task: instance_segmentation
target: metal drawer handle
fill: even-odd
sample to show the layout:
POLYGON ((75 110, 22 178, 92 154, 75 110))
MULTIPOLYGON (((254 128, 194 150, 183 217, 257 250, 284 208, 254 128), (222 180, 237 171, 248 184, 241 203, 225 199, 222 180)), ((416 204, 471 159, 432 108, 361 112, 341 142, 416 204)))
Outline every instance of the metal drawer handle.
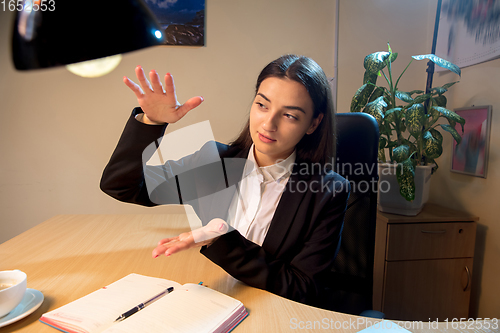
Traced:
POLYGON ((442 234, 446 233, 446 230, 438 230, 434 231, 428 230, 421 230, 422 233, 433 234, 442 234))
POLYGON ((462 290, 466 291, 469 285, 470 279, 470 271, 468 267, 469 266, 465 266, 465 268, 467 275, 467 283, 464 289, 462 290))

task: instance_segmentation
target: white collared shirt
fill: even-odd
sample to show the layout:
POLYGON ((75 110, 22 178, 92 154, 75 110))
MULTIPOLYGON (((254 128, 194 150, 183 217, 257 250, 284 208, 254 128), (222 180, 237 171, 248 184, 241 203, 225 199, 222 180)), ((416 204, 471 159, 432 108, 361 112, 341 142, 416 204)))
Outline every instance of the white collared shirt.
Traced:
POLYGON ((286 159, 278 163, 264 167, 259 167, 255 159, 253 144, 249 152, 247 162, 244 169, 242 179, 238 186, 238 190, 232 201, 229 211, 228 223, 236 229, 245 237, 258 245, 262 245, 267 234, 272 219, 289 178, 294 164, 296 155, 295 151, 286 159))

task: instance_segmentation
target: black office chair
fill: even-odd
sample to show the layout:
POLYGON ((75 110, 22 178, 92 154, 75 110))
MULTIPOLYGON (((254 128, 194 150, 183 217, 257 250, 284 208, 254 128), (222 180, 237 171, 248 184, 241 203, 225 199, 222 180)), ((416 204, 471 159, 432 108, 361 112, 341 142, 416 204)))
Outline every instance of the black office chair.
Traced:
MULTIPOLYGON (((340 248, 332 269, 331 282, 328 292, 329 303, 326 307, 331 310, 352 314, 374 316, 368 312, 362 312, 372 309, 373 273, 375 234, 377 207, 378 167, 377 163, 379 134, 378 124, 373 116, 363 113, 340 113, 336 115, 337 137, 336 172, 346 178, 351 184, 351 192, 345 217, 340 248)), ((375 317, 381 317, 382 313, 375 313, 375 317)))

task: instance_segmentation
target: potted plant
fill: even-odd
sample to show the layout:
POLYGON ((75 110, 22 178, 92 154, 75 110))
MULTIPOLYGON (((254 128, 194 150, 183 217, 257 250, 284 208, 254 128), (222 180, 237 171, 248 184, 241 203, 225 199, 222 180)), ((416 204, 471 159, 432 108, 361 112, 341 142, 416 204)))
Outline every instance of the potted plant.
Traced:
POLYGON ((450 133, 457 143, 461 143, 461 136, 455 129, 456 122, 460 124, 463 132, 465 120, 454 112, 446 109, 446 98, 444 94, 455 82, 448 83, 441 87, 432 88, 428 86, 427 91, 415 90, 408 92, 400 91, 398 87, 401 78, 413 60, 426 59, 461 76, 459 67, 432 54, 413 56, 409 63, 396 80, 391 65, 397 58, 398 53, 393 53, 388 43, 388 52, 377 52, 367 55, 364 60, 365 73, 362 86, 358 89, 352 99, 350 112, 364 112, 373 115, 378 123, 380 132, 379 147, 379 210, 406 215, 417 215, 427 199, 430 174, 439 168, 435 160, 442 154, 443 137, 440 130, 450 133), (377 85, 378 76, 382 76, 386 85, 377 85), (437 123, 440 118, 446 119, 447 123, 437 123), (396 196, 390 194, 396 189, 396 196))

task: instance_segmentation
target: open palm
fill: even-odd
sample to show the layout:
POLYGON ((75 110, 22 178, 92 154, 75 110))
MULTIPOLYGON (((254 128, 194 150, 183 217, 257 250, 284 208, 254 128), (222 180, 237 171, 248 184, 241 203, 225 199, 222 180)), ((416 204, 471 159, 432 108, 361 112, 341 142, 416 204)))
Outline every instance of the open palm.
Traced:
POLYGON ((173 78, 171 74, 167 73, 164 78, 165 88, 163 87, 158 74, 154 69, 149 72, 150 81, 147 79, 142 66, 137 66, 135 71, 139 84, 135 83, 127 77, 122 78, 124 82, 135 94, 139 104, 145 114, 144 122, 149 123, 174 123, 181 119, 187 112, 198 106, 203 102, 203 98, 199 96, 191 98, 182 105, 177 100, 173 78))

